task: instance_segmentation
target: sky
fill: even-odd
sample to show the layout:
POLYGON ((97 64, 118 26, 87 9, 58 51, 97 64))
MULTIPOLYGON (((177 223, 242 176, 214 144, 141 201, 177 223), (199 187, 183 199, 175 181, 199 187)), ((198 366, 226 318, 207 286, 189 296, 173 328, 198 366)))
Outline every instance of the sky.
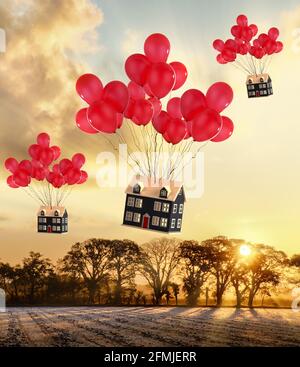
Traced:
POLYGON ((98 75, 104 83, 117 79, 128 82, 123 65, 128 54, 142 51, 144 39, 151 33, 158 32, 166 34, 172 43, 169 61, 179 60, 187 66, 189 73, 187 83, 174 95, 180 95, 188 88, 197 88, 205 92, 213 82, 222 81, 229 83, 234 91, 234 101, 226 111, 236 125, 232 138, 223 143, 207 145, 204 150, 204 192, 201 198, 189 199, 185 206, 183 229, 178 238, 202 240, 220 234, 233 238, 242 238, 251 242, 262 242, 283 250, 290 254, 300 252, 298 219, 300 212, 299 88, 300 38, 300 1, 284 1, 198 1, 77 0, 62 1, 0 0, 0 27, 5 30, 7 38, 6 53, 0 53, 0 162, 11 156, 21 159, 26 157, 26 147, 34 141, 37 134, 43 131, 50 133, 54 144, 62 145, 64 157, 81 150, 87 156, 90 179, 87 185, 75 188, 67 203, 70 220, 70 232, 62 236, 39 235, 35 232, 37 204, 19 190, 8 189, 5 182, 7 174, 2 167, 0 174, 0 260, 18 263, 31 251, 38 251, 54 260, 63 256, 75 242, 93 237, 128 238, 142 243, 160 234, 121 226, 125 196, 125 187, 110 188, 98 187, 95 177, 99 168, 96 162, 97 155, 110 147, 100 136, 88 136, 81 133, 74 124, 74 114, 83 105, 74 90, 76 79, 83 73, 92 72, 98 75), (210 45, 215 38, 228 38, 236 16, 245 13, 251 22, 257 24, 262 32, 274 25, 281 30, 281 38, 285 45, 285 51, 273 58, 269 70, 274 86, 274 96, 260 100, 247 98, 244 74, 229 65, 218 65, 215 60, 216 53, 210 45))

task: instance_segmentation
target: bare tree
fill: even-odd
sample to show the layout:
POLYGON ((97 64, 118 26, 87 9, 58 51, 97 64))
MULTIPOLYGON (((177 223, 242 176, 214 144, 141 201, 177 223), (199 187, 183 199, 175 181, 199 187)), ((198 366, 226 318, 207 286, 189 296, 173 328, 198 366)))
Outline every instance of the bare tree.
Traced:
POLYGON ((142 248, 140 272, 144 277, 153 291, 154 299, 156 305, 161 304, 162 298, 166 292, 180 260, 179 253, 178 240, 163 238, 153 240, 148 243, 143 245, 142 248))
POLYGON ((180 292, 180 287, 177 283, 173 282, 170 285, 172 289, 173 294, 175 299, 176 307, 178 304, 178 296, 180 292))
POLYGON ((62 270, 67 273, 76 274, 82 279, 89 293, 89 303, 94 303, 97 290, 101 282, 107 278, 110 269, 111 247, 111 241, 102 239, 91 239, 81 243, 76 243, 62 260, 62 270))

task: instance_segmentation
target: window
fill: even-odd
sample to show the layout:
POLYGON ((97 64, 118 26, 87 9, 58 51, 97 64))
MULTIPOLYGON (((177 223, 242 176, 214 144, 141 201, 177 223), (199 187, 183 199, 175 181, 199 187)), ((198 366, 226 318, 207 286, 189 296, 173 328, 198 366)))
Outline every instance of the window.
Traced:
POLYGON ((43 223, 43 218, 39 217, 38 219, 38 223, 43 223))
POLYGON ((133 187, 133 193, 135 193, 140 194, 141 190, 141 186, 139 184, 135 184, 133 187))
POLYGON ((165 213, 169 212, 170 204, 168 203, 163 203, 162 206, 162 212, 166 212, 165 213))
POLYGON ((47 218, 42 218, 42 222, 45 223, 47 223, 47 218))
POLYGON ((61 219, 59 218, 57 218, 57 223, 60 224, 61 223, 61 219))
POLYGON ((260 78, 260 82, 263 83, 264 82, 264 78, 260 78))
POLYGON ((134 207, 135 199, 134 197, 128 197, 127 204, 127 206, 134 207))
POLYGON ((252 79, 249 79, 248 82, 250 84, 254 83, 253 82, 252 79))
POLYGON ((69 223, 68 222, 68 218, 65 218, 65 224, 69 223))
POLYGON ((142 208, 143 200, 144 199, 137 198, 135 201, 135 207, 138 208, 142 208))
POLYGON ((177 213, 178 204, 177 206, 177 204, 173 204, 173 212, 174 214, 177 213))
POLYGON ((45 211, 42 210, 40 214, 41 216, 45 216, 45 211))
POLYGON ((65 230, 65 226, 63 224, 62 229, 63 233, 65 230))
POLYGON ((56 217, 59 216, 59 212, 56 210, 54 214, 56 217))
POLYGON ((43 230, 43 226, 41 225, 39 225, 38 228, 39 231, 42 231, 43 230))
POLYGON ((154 211, 160 211, 161 209, 161 202, 155 201, 154 204, 154 211))
POLYGON ((52 223, 55 223, 56 225, 56 218, 52 218, 52 223))
POLYGON ((52 226, 52 231, 55 232, 56 232, 57 228, 56 226, 52 226))
POLYGON ((152 225, 157 226, 159 226, 160 218, 157 216, 153 216, 152 219, 152 225))
POLYGON ((160 191, 160 197, 162 197, 167 198, 168 196, 168 191, 164 186, 160 191))
POLYGON ((183 204, 180 204, 179 209, 179 214, 182 214, 183 212, 183 204))
POLYGON ((161 225, 160 223, 161 227, 162 227, 166 228, 168 224, 168 219, 166 218, 161 218, 161 225))
POLYGON ((175 228, 176 219, 174 217, 171 222, 171 228, 175 228))
POLYGON ((57 232, 60 232, 61 231, 61 227, 59 226, 56 227, 57 232))
POLYGON ((43 227, 43 231, 47 231, 47 226, 44 225, 43 227))
POLYGON ((177 222, 177 227, 178 229, 182 227, 181 226, 182 219, 178 219, 177 222))
POLYGON ((135 223, 139 223, 141 218, 141 214, 139 213, 134 213, 133 220, 135 223))
POLYGON ((125 219, 127 221, 132 221, 133 216, 133 212, 127 211, 126 210, 125 219))

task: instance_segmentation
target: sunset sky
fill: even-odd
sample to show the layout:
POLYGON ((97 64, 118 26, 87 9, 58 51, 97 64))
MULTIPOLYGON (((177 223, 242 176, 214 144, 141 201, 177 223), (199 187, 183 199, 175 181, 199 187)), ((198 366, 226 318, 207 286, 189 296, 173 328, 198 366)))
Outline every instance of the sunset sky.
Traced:
POLYGON ((0 173, 0 260, 17 263, 33 249, 55 260, 63 256, 73 243, 93 237, 128 238, 142 243, 160 234, 121 226, 126 187, 110 188, 98 187, 95 178, 98 167, 96 163, 96 155, 109 147, 99 136, 86 136, 77 129, 74 122, 74 114, 83 105, 74 89, 76 80, 81 74, 89 72, 97 74, 104 83, 117 79, 128 82, 123 65, 128 54, 142 51, 144 39, 151 33, 158 32, 166 34, 172 45, 169 61, 182 61, 189 70, 188 82, 174 95, 181 95, 185 89, 192 87, 205 91, 215 81, 224 81, 231 85, 235 94, 233 103, 225 112, 236 123, 233 137, 224 143, 210 143, 204 150, 205 169, 204 174, 205 189, 202 198, 188 200, 185 206, 183 230, 179 238, 202 240, 219 234, 269 244, 290 254, 300 252, 300 164, 299 138, 300 134, 299 100, 300 80, 300 0, 239 1, 157 0, 146 1, 134 0, 44 0, 0 0, 0 27, 7 32, 7 52, 0 54, 0 166, 9 155, 24 160, 28 145, 33 143, 37 134, 46 130, 53 138, 53 144, 61 145, 65 156, 81 151, 87 155, 90 178, 88 185, 75 188, 67 203, 70 219, 70 232, 65 236, 39 235, 35 232, 37 204, 22 191, 9 189, 5 182, 7 175, 2 167, 0 173), (274 95, 260 100, 247 98, 245 83, 246 75, 229 65, 218 65, 215 60, 216 54, 211 45, 215 38, 228 38, 236 16, 242 13, 247 14, 250 22, 258 25, 261 32, 275 26, 281 30, 281 39, 285 45, 284 51, 273 58, 269 71, 273 81, 274 95))

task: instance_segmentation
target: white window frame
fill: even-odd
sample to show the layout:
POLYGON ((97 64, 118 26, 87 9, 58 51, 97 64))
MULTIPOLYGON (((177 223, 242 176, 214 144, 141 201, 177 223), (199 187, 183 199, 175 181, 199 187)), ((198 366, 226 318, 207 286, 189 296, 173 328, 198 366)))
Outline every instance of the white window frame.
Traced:
POLYGON ((43 231, 47 231, 47 226, 45 225, 43 225, 43 231))
POLYGON ((133 217, 133 212, 129 211, 126 211, 125 216, 125 220, 128 221, 132 221, 133 217))
POLYGON ((178 205, 179 204, 173 204, 173 214, 176 214, 177 213, 178 205))
POLYGON ((127 206, 132 207, 134 207, 135 203, 135 198, 133 197, 128 197, 127 202, 127 206))
POLYGON ((43 218, 39 217, 38 222, 39 223, 43 223, 43 218))
POLYGON ((61 218, 57 218, 57 223, 60 224, 61 222, 61 218))
POLYGON ((155 201, 154 204, 154 211, 158 211, 157 212, 161 211, 161 207, 162 205, 160 204, 163 204, 159 201, 155 201))
POLYGON ((133 218, 133 222, 138 223, 140 223, 141 219, 141 214, 139 213, 134 213, 133 218))
POLYGON ((56 226, 52 226, 52 231, 55 232, 57 231, 57 227, 56 226))
POLYGON ((182 214, 183 212, 183 204, 180 204, 179 207, 179 214, 182 214))
POLYGON ((57 232, 61 231, 61 226, 57 226, 56 229, 57 232))
POLYGON ((159 226, 160 224, 160 217, 156 216, 154 216, 153 215, 152 220, 151 222, 153 226, 159 226))
POLYGON ((176 220, 175 218, 172 218, 171 223, 171 228, 174 229, 175 228, 176 220))
POLYGON ((162 206, 162 212, 167 213, 169 212, 170 208, 170 204, 168 203, 163 203, 162 206))
POLYGON ((135 207, 138 208, 142 208, 143 204, 143 199, 139 198, 136 198, 135 201, 135 207))
POLYGON ((42 231, 43 230, 43 226, 41 225, 38 226, 39 231, 42 231))
POLYGON ((57 222, 57 218, 52 218, 52 223, 56 224, 57 222))
POLYGON ((163 228, 167 228, 168 224, 168 218, 161 218, 160 222, 160 226, 163 228))
POLYGON ((180 229, 182 224, 182 220, 180 217, 177 221, 177 229, 180 229))

